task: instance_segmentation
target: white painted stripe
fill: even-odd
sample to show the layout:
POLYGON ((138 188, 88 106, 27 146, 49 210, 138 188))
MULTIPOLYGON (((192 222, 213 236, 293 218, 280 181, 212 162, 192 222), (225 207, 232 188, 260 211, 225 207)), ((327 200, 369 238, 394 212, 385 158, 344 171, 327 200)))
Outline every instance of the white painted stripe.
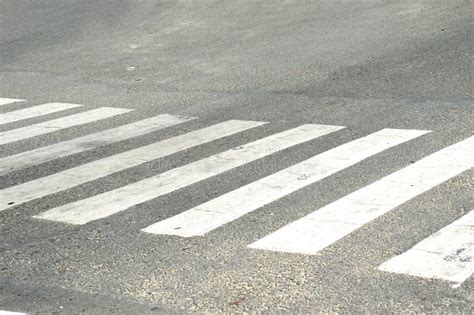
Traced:
POLYGON ((13 312, 11 311, 0 310, 0 315, 27 315, 28 313, 13 312))
POLYGON ((23 109, 0 114, 0 125, 4 124, 41 116, 62 111, 73 108, 82 106, 83 105, 64 103, 48 103, 40 105, 23 109))
POLYGON ((127 109, 106 107, 96 109, 72 115, 32 125, 3 132, 0 132, 0 145, 22 140, 37 136, 54 132, 59 130, 92 122, 97 121, 132 111, 132 109, 127 109))
POLYGON ((330 133, 343 128, 338 126, 312 125, 305 125, 261 139, 183 166, 120 188, 50 210, 37 216, 38 218, 64 222, 74 224, 82 224, 112 215, 133 206, 166 194, 245 164, 255 160, 290 147, 330 133))
POLYGON ((261 179, 209 201, 189 210, 167 219, 156 223, 142 230, 154 234, 176 235, 186 237, 199 236, 219 227, 263 206, 348 167, 355 164, 364 159, 389 148, 417 137, 428 131, 385 129, 375 133, 340 146, 315 156, 309 159, 261 179))
POLYGON ((26 100, 21 99, 5 98, 0 98, 0 106, 19 102, 23 102, 26 100))
POLYGON ((334 202, 282 228, 250 245, 249 247, 253 248, 296 253, 315 254, 369 222, 422 193, 427 191, 447 180, 471 168, 474 163, 473 155, 474 145, 474 136, 434 153, 414 163, 334 202))
POLYGON ((145 146, 108 157, 75 167, 52 175, 1 190, 0 191, 0 211, 34 199, 38 198, 74 187, 140 164, 147 162, 202 144, 224 137, 252 128, 265 124, 264 122, 232 120, 215 125, 178 136, 145 146))
POLYGON ((191 117, 183 117, 164 114, 111 129, 51 145, 13 155, 8 157, 0 158, 0 175, 25 168, 77 153, 89 150, 115 142, 135 137, 149 133, 194 119, 191 117))
POLYGON ((474 266, 474 211, 471 211, 460 218, 419 243, 406 252, 387 261, 380 265, 379 269, 383 271, 405 274, 427 278, 435 278, 454 282, 461 283, 473 274, 474 266))

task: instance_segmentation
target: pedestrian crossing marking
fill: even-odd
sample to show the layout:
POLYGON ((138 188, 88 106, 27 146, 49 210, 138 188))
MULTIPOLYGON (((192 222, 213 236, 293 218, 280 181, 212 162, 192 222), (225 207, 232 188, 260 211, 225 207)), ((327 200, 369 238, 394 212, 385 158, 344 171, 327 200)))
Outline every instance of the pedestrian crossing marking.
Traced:
POLYGON ((473 167, 474 163, 474 136, 473 136, 430 155, 414 163, 334 202, 294 222, 287 225, 250 245, 251 248, 304 254, 315 254, 371 221, 413 198, 456 176, 473 167))
POLYGON ((379 266, 379 270, 390 272, 410 275, 419 277, 440 279, 454 282, 460 284, 472 275, 474 268, 474 211, 471 211, 447 226, 422 241, 407 251, 402 254, 392 258, 379 266))
POLYGON ((167 219, 156 223, 142 230, 154 234, 160 234, 175 235, 185 237, 200 236, 263 206, 287 195, 355 164, 373 155, 427 133, 429 131, 409 130, 384 129, 377 132, 329 150, 297 164, 218 197, 189 210, 167 219))
POLYGON ((23 109, 0 114, 0 125, 19 121, 23 120, 42 116, 82 106, 78 104, 60 103, 49 103, 40 105, 23 109))
POLYGON ((189 121, 196 118, 191 117, 175 116, 166 114, 162 114, 154 117, 142 120, 125 125, 66 141, 32 150, 9 156, 0 159, 0 175, 4 175, 8 173, 36 165, 63 157, 93 149, 105 145, 143 135, 189 121))
POLYGON ((0 98, 0 106, 5 105, 11 104, 19 102, 23 102, 26 100, 21 99, 5 98, 0 98))
POLYGON ((107 107, 100 108, 80 113, 60 118, 40 123, 20 128, 10 130, 0 133, 0 145, 27 139, 33 137, 50 133, 63 129, 75 126, 77 126, 100 120, 122 114, 132 111, 132 109, 127 109, 107 107))
MULTIPOLYGON (((474 137, 470 137, 427 156, 422 159, 329 204, 287 225, 249 245, 250 248, 304 254, 315 254, 375 219, 423 193, 474 167, 474 137)), ((429 132, 421 130, 384 129, 367 136, 344 144, 222 195, 186 211, 142 229, 148 233, 186 237, 201 236, 277 200, 383 151, 421 136, 429 132)), ((35 218, 73 224, 83 224, 110 216, 139 204, 175 191, 291 147, 340 130, 345 127, 309 124, 297 127, 217 154, 113 190, 39 213, 35 218)), ((266 122, 230 120, 66 169, 54 174, 0 190, 0 211, 84 184, 88 184, 106 176, 265 124, 266 122)), ((474 210, 470 212, 420 242, 405 252, 386 261, 377 268, 381 271, 451 281, 458 286, 472 275, 474 250, 474 210)), ((119 141, 136 137, 189 121, 196 118, 163 114, 92 134, 8 156, 0 159, 0 176, 5 174, 119 141)), ((103 107, 7 131, 0 132, 0 145, 10 143, 93 122, 134 111, 130 109, 103 107)), ((63 103, 49 103, 0 114, 0 125, 68 110, 83 105, 63 103)), ((26 101, 20 99, 0 98, 0 106, 26 101)))
POLYGON ((238 120, 232 120, 177 136, 142 147, 94 161, 41 178, 1 190, 0 211, 29 201, 38 198, 74 187, 100 178, 128 168, 161 158, 168 155, 187 149, 246 130, 263 125, 265 122, 246 121, 238 120))
POLYGON ((315 125, 303 125, 296 128, 272 135, 267 137, 191 163, 117 189, 49 210, 36 216, 38 218, 73 224, 85 224, 91 221, 107 217, 136 205, 142 203, 219 174, 263 157, 290 147, 322 136, 344 128, 339 126, 315 125))

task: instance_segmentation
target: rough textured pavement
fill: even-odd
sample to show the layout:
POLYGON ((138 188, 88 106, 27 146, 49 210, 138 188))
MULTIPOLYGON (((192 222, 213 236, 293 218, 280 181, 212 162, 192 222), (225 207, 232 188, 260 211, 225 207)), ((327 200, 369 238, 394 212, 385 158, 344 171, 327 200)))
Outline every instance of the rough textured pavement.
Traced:
POLYGON ((123 313, 284 311, 301 312, 471 312, 474 300, 472 276, 457 285, 449 281, 378 270, 379 265, 404 252, 474 209, 474 174, 471 168, 399 205, 313 255, 253 249, 247 246, 292 222, 425 157, 473 135, 474 107, 472 88, 472 1, 291 1, 143 1, 137 0, 101 1, 0 0, 0 97, 27 100, 0 106, 0 114, 53 102, 82 104, 75 108, 0 125, 0 133, 101 107, 130 108, 132 112, 1 145, 0 162, 7 157, 162 114, 197 117, 193 120, 4 174, 0 178, 0 189, 6 189, 80 165, 236 118, 269 123, 150 161, 45 197, 8 208, 0 213, 0 309, 20 312, 123 313), (140 229, 173 216, 316 155, 385 128, 433 131, 371 156, 351 166, 256 209, 201 236, 186 238, 145 233, 140 229), (80 226, 38 219, 32 217, 54 208, 119 188, 210 156, 304 124, 340 125, 347 128, 285 149, 101 219, 80 226))

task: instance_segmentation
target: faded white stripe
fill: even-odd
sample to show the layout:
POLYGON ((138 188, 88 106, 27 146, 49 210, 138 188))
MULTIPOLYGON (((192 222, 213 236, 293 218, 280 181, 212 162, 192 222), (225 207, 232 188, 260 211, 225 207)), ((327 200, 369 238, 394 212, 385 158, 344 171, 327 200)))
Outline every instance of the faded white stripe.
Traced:
POLYGON ((369 222, 422 193, 427 191, 447 180, 471 168, 473 164, 474 136, 434 153, 404 168, 334 202, 282 228, 250 245, 253 248, 296 253, 315 254, 369 222))
POLYGON ((48 121, 32 125, 3 132, 0 133, 0 145, 22 140, 37 136, 54 132, 59 130, 92 122, 97 121, 132 111, 132 109, 126 109, 107 107, 100 108, 80 113, 48 121))
POLYGON ((45 177, 18 185, 10 187, 0 191, 0 211, 34 199, 38 198, 74 187, 140 164, 158 159, 165 156, 224 137, 252 128, 265 124, 261 122, 232 120, 191 132, 142 147, 88 163, 45 177))
POLYGON ((21 99, 5 98, 0 98, 0 106, 19 102, 23 102, 26 100, 21 99))
POLYGON ((474 266, 474 211, 470 211, 459 219, 417 244, 408 251, 385 262, 379 268, 379 270, 397 273, 405 274, 427 278, 434 278, 461 283, 473 274, 474 266))
POLYGON ((82 106, 83 105, 64 103, 49 103, 40 105, 23 109, 0 114, 0 125, 3 124, 15 122, 31 118, 38 117, 45 115, 62 111, 73 108, 82 106))
POLYGON ((216 175, 292 146, 299 144, 343 128, 338 126, 312 125, 305 125, 255 141, 189 164, 120 188, 50 210, 37 216, 39 218, 75 224, 82 224, 112 215, 133 206, 155 198, 216 175))
POLYGON ((189 117, 184 117, 164 114, 107 130, 40 148, 5 157, 0 159, 0 175, 2 175, 28 167, 77 153, 82 152, 115 142, 139 136, 185 122, 195 118, 189 117))
POLYGON ((384 129, 368 136, 356 140, 327 151, 295 165, 218 197, 189 210, 167 219, 156 223, 142 230, 149 233, 175 235, 186 237, 199 236, 219 227, 263 206, 324 178, 359 162, 364 159, 389 148, 417 137, 426 133, 428 131, 408 130, 384 129))

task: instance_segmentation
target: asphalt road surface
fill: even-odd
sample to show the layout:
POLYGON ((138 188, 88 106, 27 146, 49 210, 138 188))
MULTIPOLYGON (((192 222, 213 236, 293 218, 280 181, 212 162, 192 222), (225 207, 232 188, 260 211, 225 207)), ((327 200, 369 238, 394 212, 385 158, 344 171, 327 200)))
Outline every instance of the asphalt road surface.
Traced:
POLYGON ((293 0, 231 1, 76 0, 2 0, 0 10, 0 310, 19 312, 110 313, 167 313, 283 311, 290 312, 473 312, 474 114, 472 67, 472 1, 293 0))

